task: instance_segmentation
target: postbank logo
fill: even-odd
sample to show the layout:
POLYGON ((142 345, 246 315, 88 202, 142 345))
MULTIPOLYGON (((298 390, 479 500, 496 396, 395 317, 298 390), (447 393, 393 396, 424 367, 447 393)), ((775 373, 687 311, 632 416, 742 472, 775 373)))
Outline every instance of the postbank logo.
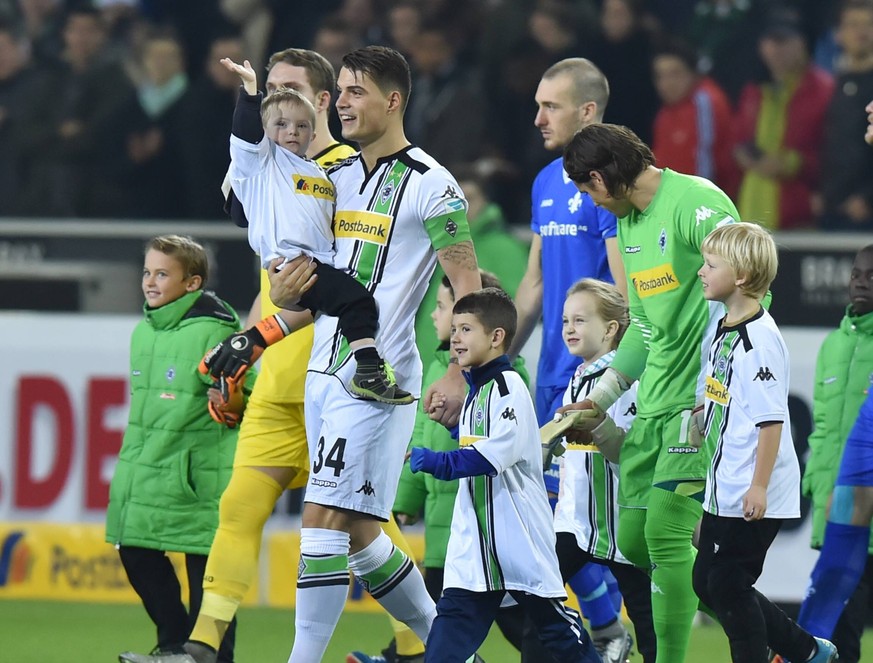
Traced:
POLYGON ((480 440, 487 439, 483 436, 468 435, 464 436, 461 436, 459 440, 459 447, 464 447, 469 446, 476 442, 480 440))
POLYGON ((705 387, 705 397, 721 405, 727 405, 730 399, 730 395, 727 387, 711 376, 707 376, 705 387))
POLYGON ((292 179, 296 193, 334 201, 336 197, 335 187, 327 180, 322 178, 310 177, 294 174, 292 179))
POLYGON ((566 448, 567 452, 568 451, 600 452, 597 446, 593 444, 571 443, 567 443, 566 448))
POLYGON ((655 267, 630 274, 631 281, 640 298, 645 298, 671 291, 680 287, 680 283, 674 271, 671 263, 666 263, 655 267))
POLYGON ((334 234, 337 239, 357 239, 381 245, 386 245, 390 232, 392 219, 390 215, 372 212, 349 210, 339 210, 335 213, 334 222, 334 234))
POLYGON ((33 555, 31 550, 24 539, 24 531, 11 531, 0 545, 0 587, 23 583, 28 579, 33 565, 33 555))

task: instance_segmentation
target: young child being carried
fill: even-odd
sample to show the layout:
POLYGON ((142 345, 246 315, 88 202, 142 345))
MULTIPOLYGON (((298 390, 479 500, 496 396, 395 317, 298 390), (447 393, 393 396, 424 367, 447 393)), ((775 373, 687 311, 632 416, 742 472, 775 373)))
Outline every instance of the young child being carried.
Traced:
POLYGON ((469 659, 484 640, 507 592, 530 614, 546 647, 557 660, 569 663, 599 663, 600 658, 576 613, 563 605, 566 596, 559 572, 551 510, 542 478, 542 461, 537 424, 531 397, 521 377, 513 369, 505 353, 516 331, 517 313, 510 297, 500 289, 488 288, 465 295, 454 304, 451 343, 470 386, 462 411, 459 432, 460 449, 440 452, 414 446, 409 453, 412 472, 424 471, 442 480, 462 479, 455 502, 447 553, 442 597, 437 601, 437 615, 427 641, 425 662, 461 663, 469 659))
MULTIPOLYGON (((334 242, 332 227, 336 195, 334 186, 320 166, 304 156, 314 135, 316 111, 311 102, 294 89, 279 89, 264 99, 257 90, 256 74, 247 60, 241 66, 225 57, 220 63, 240 76, 243 86, 237 101, 230 140, 231 164, 229 173, 231 185, 249 220, 248 233, 250 246, 258 254, 265 269, 280 269, 283 264, 304 254, 317 262, 314 285, 300 298, 299 307, 337 317, 340 329, 355 357, 358 368, 347 389, 360 398, 391 404, 411 404, 413 396, 398 386, 391 368, 379 355, 375 344, 378 316, 375 300, 366 287, 351 275, 333 266, 334 242)), ((212 355, 204 359, 204 368, 216 375, 229 373, 237 378, 268 346, 286 336, 289 330, 278 315, 263 319, 253 327, 230 340, 231 347, 246 360, 236 367, 218 366, 212 355)))
POLYGON ((701 246, 704 262, 699 272, 705 299, 724 303, 727 313, 719 324, 709 351, 705 375, 705 449, 712 461, 707 474, 703 516, 693 576, 694 591, 716 613, 728 638, 734 663, 768 663, 768 648, 794 663, 829 663, 837 658, 837 648, 829 641, 811 636, 754 588, 769 548, 785 519, 800 517, 800 474, 788 420, 789 357, 786 345, 772 317, 760 304, 777 272, 777 247, 768 232, 752 222, 720 225, 705 238, 701 246))

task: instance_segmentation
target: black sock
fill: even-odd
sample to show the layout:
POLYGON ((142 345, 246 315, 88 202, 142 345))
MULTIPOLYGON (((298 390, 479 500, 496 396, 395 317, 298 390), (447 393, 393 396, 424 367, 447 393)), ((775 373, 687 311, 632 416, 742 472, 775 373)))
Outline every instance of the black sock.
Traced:
POLYGON ((359 368, 378 368, 381 358, 376 349, 375 346, 368 346, 354 351, 354 355, 359 368))

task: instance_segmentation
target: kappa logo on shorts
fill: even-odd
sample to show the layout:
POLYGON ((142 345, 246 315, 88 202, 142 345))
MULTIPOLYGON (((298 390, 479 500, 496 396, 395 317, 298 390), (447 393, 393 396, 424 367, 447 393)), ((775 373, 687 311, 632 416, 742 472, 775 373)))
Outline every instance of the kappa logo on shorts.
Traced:
POLYGON ((686 454, 698 454, 698 449, 693 447, 687 446, 682 446, 680 447, 668 447, 668 453, 673 454, 677 454, 681 455, 686 454))
POLYGON ((359 489, 354 492, 358 493, 362 493, 366 496, 371 497, 375 495, 375 491, 370 481, 367 479, 359 489))
POLYGON ((333 488, 337 488, 337 483, 333 481, 319 479, 314 477, 310 478, 310 484, 315 486, 319 486, 333 488))

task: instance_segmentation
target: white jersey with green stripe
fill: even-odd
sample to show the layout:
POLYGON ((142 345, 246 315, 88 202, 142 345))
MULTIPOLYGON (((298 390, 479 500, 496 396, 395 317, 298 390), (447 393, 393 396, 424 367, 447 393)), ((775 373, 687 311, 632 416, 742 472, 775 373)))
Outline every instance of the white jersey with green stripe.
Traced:
POLYGON ((762 308, 751 318, 738 324, 729 326, 720 323, 709 351, 705 385, 706 449, 712 458, 707 480, 704 507, 711 514, 726 517, 743 517, 742 499, 752 484, 758 446, 759 426, 769 422, 783 423, 778 453, 767 490, 767 518, 796 518, 800 516, 800 470, 792 438, 788 407, 789 371, 790 362, 786 345, 772 317, 762 308))
MULTIPOLYGON (((399 152, 379 159, 372 171, 368 171, 360 153, 330 167, 328 174, 336 188, 336 210, 333 222, 336 252, 333 266, 345 271, 365 285, 375 298, 379 309, 379 327, 376 340, 380 354, 393 366, 399 384, 408 391, 419 395, 421 384, 421 363, 415 343, 414 320, 436 265, 436 250, 471 239, 466 214, 467 203, 457 183, 448 171, 418 147, 410 146, 399 152)), ((347 343, 339 331, 337 318, 318 313, 315 322, 315 338, 309 366, 310 371, 334 374, 348 379, 351 354, 347 343)))
POLYGON ((475 592, 517 590, 548 598, 566 598, 555 549, 556 541, 551 512, 542 476, 542 458, 536 416, 531 398, 523 379, 513 370, 504 370, 467 397, 460 422, 459 441, 462 448, 471 446, 490 462, 497 472, 496 476, 478 476, 461 479, 455 503, 445 567, 444 587, 460 588, 475 592))
MULTIPOLYGON (((560 459, 560 479, 559 496, 554 519, 555 531, 572 533, 580 549, 598 558, 630 564, 619 551, 617 545, 618 511, 618 488, 619 476, 618 465, 607 461, 599 452, 590 450, 588 446, 568 444, 567 450, 560 459)), ((580 366, 568 386, 563 399, 563 405, 583 401, 610 364, 615 353, 614 351, 589 364, 580 366)), ((636 414, 636 382, 607 412, 621 429, 628 430, 636 414)))

